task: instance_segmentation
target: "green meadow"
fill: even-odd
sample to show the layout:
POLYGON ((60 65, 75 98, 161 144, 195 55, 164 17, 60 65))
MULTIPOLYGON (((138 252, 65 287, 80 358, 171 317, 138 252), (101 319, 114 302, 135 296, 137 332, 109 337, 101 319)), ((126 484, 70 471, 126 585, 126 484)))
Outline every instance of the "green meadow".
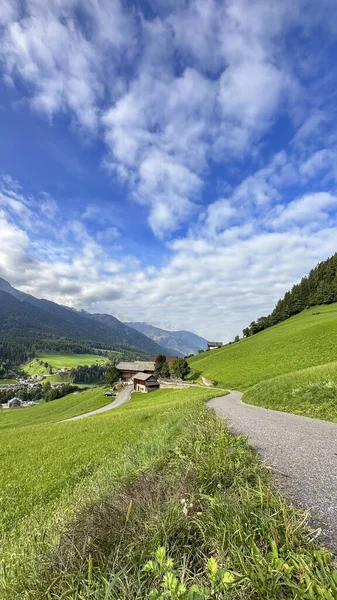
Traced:
POLYGON ((70 516, 74 507, 79 505, 81 497, 84 503, 105 493, 115 481, 159 457, 169 446, 171 441, 177 436, 190 412, 200 410, 205 400, 223 392, 198 388, 191 388, 187 390, 161 390, 148 395, 134 394, 130 402, 121 407, 102 414, 77 421, 61 423, 57 421, 91 410, 106 403, 102 388, 66 397, 31 409, 3 409, 0 413, 1 440, 0 457, 0 495, 6 499, 0 514, 0 524, 2 552, 6 566, 1 579, 3 589, 1 597, 14 598, 14 587, 33 574, 36 555, 55 544, 58 534, 57 524, 70 516))
POLYGON ((261 382, 248 390, 244 395, 244 402, 272 409, 306 416, 314 418, 337 422, 337 362, 310 368, 261 382))
POLYGON ((23 370, 30 375, 44 375, 49 373, 49 369, 44 367, 44 365, 40 365, 40 361, 47 362, 51 367, 56 369, 67 368, 71 368, 85 365, 90 366, 93 364, 104 364, 109 361, 106 357, 93 354, 69 354, 47 353, 40 353, 35 359, 21 366, 23 370))
POLYGON ((0 379, 0 387, 5 385, 14 384, 16 383, 16 380, 14 379, 0 379))
MULTIPOLYGON (((128 404, 105 413, 73 422, 60 421, 106 404, 103 388, 95 388, 29 409, 1 410, 2 441, 0 455, 0 495, 6 499, 2 506, 0 525, 2 549, 0 567, 0 597, 6 600, 18 599, 33 600, 68 598, 83 600, 176 598, 181 600, 223 598, 244 600, 265 598, 334 600, 337 596, 337 575, 331 555, 317 544, 304 515, 289 504, 274 486, 270 472, 259 461, 244 438, 230 435, 226 427, 203 405, 209 398, 226 393, 219 387, 245 390, 244 401, 261 406, 337 421, 337 305, 311 309, 248 339, 190 359, 193 379, 205 376, 218 384, 217 388, 194 387, 182 390, 159 390, 148 395, 134 394, 128 404)), ((68 366, 60 355, 43 355, 42 359, 55 367, 68 366)))
POLYGON ((80 391, 77 393, 72 393, 68 395, 51 402, 42 402, 35 406, 27 408, 11 409, 2 409, 0 415, 0 430, 7 429, 15 429, 31 425, 35 425, 58 422, 90 411, 103 406, 110 402, 112 398, 107 398, 104 394, 108 387, 97 387, 88 390, 80 391))
POLYGON ((189 363, 193 371, 194 378, 202 375, 220 383, 230 389, 245 390, 261 381, 281 375, 298 371, 307 368, 337 361, 337 304, 325 306, 317 306, 303 312, 273 327, 237 343, 228 345, 220 349, 206 352, 189 359, 189 363))

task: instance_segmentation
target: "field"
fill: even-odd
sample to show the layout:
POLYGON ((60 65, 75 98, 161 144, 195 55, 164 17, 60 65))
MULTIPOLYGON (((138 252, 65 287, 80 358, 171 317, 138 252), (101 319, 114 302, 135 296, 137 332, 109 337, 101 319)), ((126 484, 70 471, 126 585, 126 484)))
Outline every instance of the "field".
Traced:
POLYGON ((276 410, 337 422, 337 362, 329 364, 311 368, 271 379, 260 383, 253 387, 244 394, 244 402, 276 410))
POLYGON ((12 409, 2 409, 0 415, 0 430, 11 428, 10 429, 32 425, 58 422, 77 415, 82 414, 103 406, 110 402, 110 398, 105 397, 104 392, 109 388, 97 387, 77 393, 73 393, 48 403, 42 402, 37 406, 28 408, 12 409))
POLYGON ((13 410, 13 420, 2 433, 1 481, 7 500, 2 509, 3 552, 0 573, 1 599, 22 598, 33 600, 69 598, 82 600, 173 598, 201 600, 207 598, 247 599, 292 597, 295 588, 297 600, 307 600, 308 580, 318 599, 333 600, 337 591, 333 563, 329 554, 311 542, 303 515, 290 506, 273 487, 269 471, 256 460, 255 453, 241 436, 233 437, 214 415, 203 407, 204 400, 224 391, 198 388, 182 390, 160 390, 149 395, 135 394, 130 402, 116 410, 77 422, 54 423, 55 414, 48 406, 39 408, 41 423, 24 426, 13 410))
POLYGON ((320 306, 309 309, 274 327, 234 344, 228 345, 221 349, 207 352, 188 360, 196 378, 200 374, 220 383, 230 389, 244 390, 261 381, 292 372, 315 366, 337 361, 337 304, 326 306, 320 306))
POLYGON ((159 391, 149 395, 135 394, 128 404, 112 411, 82 420, 65 423, 55 423, 55 421, 83 411, 83 398, 86 398, 86 410, 107 402, 100 389, 61 399, 36 408, 12 411, 6 415, 4 408, 0 415, 0 422, 3 427, 0 454, 0 470, 1 494, 7 499, 1 510, 0 522, 3 539, 3 553, 11 565, 6 574, 5 587, 1 597, 14 598, 14 593, 10 586, 14 581, 16 586, 20 579, 18 572, 24 573, 23 563, 33 576, 34 553, 55 542, 55 512, 63 518, 70 515, 74 505, 79 503, 81 495, 90 499, 107 491, 116 477, 120 478, 160 456, 180 431, 187 416, 191 410, 199 410, 205 400, 215 395, 214 390, 191 388, 187 390, 159 391), (36 543, 31 544, 32 535, 36 543), (25 424, 21 413, 27 420, 25 424))
MULTIPOLYGON (((105 404, 104 389, 96 388, 30 409, 0 412, 2 443, 0 453, 0 495, 6 498, 0 517, 3 552, 0 564, 0 597, 6 600, 17 598, 32 600, 71 598, 81 600, 178 598, 182 600, 216 598, 235 600, 287 598, 333 600, 337 597, 337 575, 331 555, 318 546, 303 514, 292 507, 274 487, 270 472, 259 462, 244 438, 230 435, 227 429, 203 404, 207 399, 225 393, 220 388, 193 388, 181 390, 160 390, 148 395, 134 394, 131 401, 119 408, 87 419, 65 423, 58 421, 105 404)), ((337 421, 337 305, 316 307, 246 340, 190 359, 194 379, 202 374, 225 387, 245 390, 244 400, 253 404, 337 421)), ((41 358, 54 366, 49 354, 41 358)))
POLYGON ((72 380, 69 373, 57 373, 59 374, 47 375, 46 374, 46 378, 40 383, 44 384, 48 381, 51 383, 70 383, 73 381, 72 380))
POLYGON ((22 369, 30 375, 44 375, 49 373, 49 369, 40 364, 39 361, 47 362, 53 369, 70 368, 87 365, 88 366, 96 363, 99 364, 104 364, 109 361, 106 357, 93 354, 69 354, 45 353, 43 354, 39 354, 36 358, 22 366, 22 369))

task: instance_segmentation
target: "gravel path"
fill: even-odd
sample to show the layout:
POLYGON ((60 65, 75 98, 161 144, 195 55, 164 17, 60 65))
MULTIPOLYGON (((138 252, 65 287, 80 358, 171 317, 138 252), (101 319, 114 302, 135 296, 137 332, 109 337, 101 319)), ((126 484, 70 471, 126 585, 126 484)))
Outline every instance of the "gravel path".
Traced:
POLYGON ((318 525, 322 528, 323 540, 330 547, 337 551, 337 424, 248 405, 241 402, 242 393, 232 391, 226 396, 213 399, 207 404, 227 420, 232 430, 236 433, 240 432, 249 437, 250 443, 261 455, 267 464, 272 467, 285 492, 294 499, 297 505, 309 511, 318 525))
POLYGON ((76 420, 88 417, 94 415, 102 413, 115 408, 119 407, 124 404, 130 399, 133 389, 133 385, 128 385, 119 393, 113 401, 106 405, 98 409, 67 419, 63 422, 76 420))

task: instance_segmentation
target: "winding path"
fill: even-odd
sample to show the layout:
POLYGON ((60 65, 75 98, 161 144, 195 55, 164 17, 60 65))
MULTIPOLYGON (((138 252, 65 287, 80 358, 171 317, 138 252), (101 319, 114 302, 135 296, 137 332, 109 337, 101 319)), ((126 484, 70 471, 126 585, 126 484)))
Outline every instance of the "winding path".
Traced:
POLYGON ((228 395, 212 399, 207 405, 215 409, 217 413, 227 420, 233 432, 243 434, 248 437, 251 444, 260 454, 268 465, 272 468, 283 488, 295 501, 297 505, 309 511, 322 529, 323 538, 326 544, 337 551, 337 424, 248 405, 241 402, 242 393, 231 391, 228 395))
POLYGON ((128 385, 119 393, 113 401, 106 405, 98 409, 67 419, 61 422, 73 421, 77 420, 91 416, 105 412, 111 409, 117 408, 121 406, 127 402, 131 398, 131 394, 133 390, 133 385, 128 385))

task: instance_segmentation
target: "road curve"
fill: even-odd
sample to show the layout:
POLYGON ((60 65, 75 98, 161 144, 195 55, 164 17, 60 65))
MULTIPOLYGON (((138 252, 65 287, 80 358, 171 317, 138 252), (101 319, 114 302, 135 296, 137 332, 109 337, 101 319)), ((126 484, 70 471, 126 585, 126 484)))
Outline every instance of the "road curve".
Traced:
POLYGON ((207 405, 215 410, 219 415, 227 420, 232 431, 236 433, 241 433, 248 437, 251 444, 260 454, 268 465, 272 467, 277 478, 288 495, 293 498, 297 505, 309 511, 322 530, 323 541, 333 549, 337 551, 337 424, 248 405, 241 401, 242 393, 231 391, 228 395, 212 399, 207 405))
POLYGON ((100 408, 65 420, 60 422, 74 421, 105 412, 111 409, 117 408, 126 403, 130 399, 133 389, 133 385, 129 385, 124 388, 121 391, 112 402, 100 408))

